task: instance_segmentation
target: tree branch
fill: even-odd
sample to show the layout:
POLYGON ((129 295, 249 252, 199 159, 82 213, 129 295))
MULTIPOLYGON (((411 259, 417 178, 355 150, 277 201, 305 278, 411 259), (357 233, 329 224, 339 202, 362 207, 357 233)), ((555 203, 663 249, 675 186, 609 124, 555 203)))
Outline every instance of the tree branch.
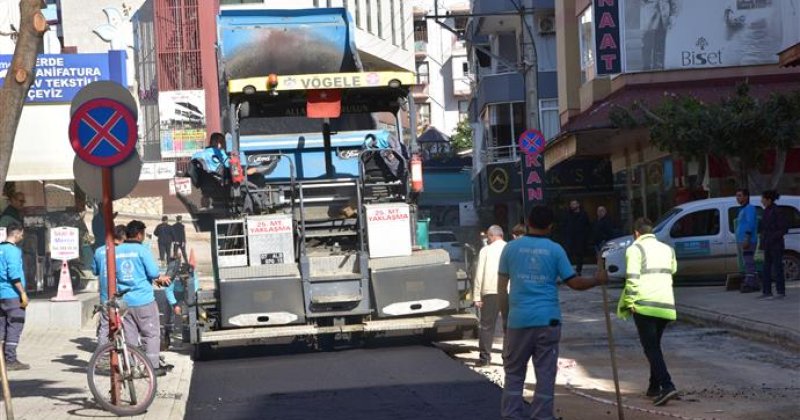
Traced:
POLYGON ((33 70, 38 52, 43 46, 43 35, 48 28, 41 10, 45 5, 43 0, 20 0, 20 17, 19 34, 11 64, 3 86, 0 90, 0 151, 0 191, 4 187, 9 167, 17 129, 27 93, 34 81, 35 75, 33 70))

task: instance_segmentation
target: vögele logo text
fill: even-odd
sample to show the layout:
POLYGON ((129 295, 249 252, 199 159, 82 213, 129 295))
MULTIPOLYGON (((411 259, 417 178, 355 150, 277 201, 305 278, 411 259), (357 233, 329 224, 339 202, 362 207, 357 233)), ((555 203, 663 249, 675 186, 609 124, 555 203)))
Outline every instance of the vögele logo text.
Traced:
POLYGON ((700 36, 694 45, 698 48, 690 51, 681 51, 681 62, 683 67, 722 66, 723 62, 721 50, 709 50, 709 46, 710 44, 706 38, 700 36))

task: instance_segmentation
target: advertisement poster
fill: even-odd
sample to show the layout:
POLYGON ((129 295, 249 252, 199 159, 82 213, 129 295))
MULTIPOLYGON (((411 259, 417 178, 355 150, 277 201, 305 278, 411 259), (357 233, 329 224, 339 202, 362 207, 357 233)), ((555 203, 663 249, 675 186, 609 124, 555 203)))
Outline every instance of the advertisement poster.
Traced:
POLYGON ((205 94, 203 90, 187 90, 183 91, 171 91, 159 92, 159 106, 161 158, 189 157, 195 152, 202 149, 205 145, 206 139, 205 94))
POLYGON ((625 72, 701 68, 708 68, 772 64, 778 61, 777 53, 800 38, 800 0, 628 0, 624 3, 624 16, 625 72))

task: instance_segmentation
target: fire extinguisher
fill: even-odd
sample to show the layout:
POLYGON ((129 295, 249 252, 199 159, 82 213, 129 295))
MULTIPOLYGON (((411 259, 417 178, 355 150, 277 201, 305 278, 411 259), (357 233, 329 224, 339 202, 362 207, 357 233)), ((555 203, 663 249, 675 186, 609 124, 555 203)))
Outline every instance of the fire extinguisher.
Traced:
POLYGON ((423 191, 422 161, 419 155, 416 154, 412 156, 410 163, 411 165, 411 183, 413 192, 419 192, 423 191))
POLYGON ((244 174, 240 160, 238 151, 232 151, 229 160, 230 165, 231 179, 233 183, 238 184, 242 183, 244 180, 244 174))

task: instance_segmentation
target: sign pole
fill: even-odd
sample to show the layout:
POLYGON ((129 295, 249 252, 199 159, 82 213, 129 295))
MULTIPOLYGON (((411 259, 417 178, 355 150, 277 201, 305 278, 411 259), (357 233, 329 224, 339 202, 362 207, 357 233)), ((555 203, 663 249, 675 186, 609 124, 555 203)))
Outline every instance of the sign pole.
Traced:
MULTIPOLYGON (((105 237, 107 273, 107 282, 108 298, 111 299, 116 293, 116 263, 115 256, 114 229, 112 191, 112 169, 109 167, 102 167, 102 184, 103 189, 102 206, 105 228, 105 237)), ((117 405, 119 394, 119 383, 118 370, 119 362, 117 352, 111 352, 111 403, 117 405)), ((109 309, 108 313, 109 323, 109 342, 113 343, 114 335, 118 329, 117 320, 113 310, 109 309)))

